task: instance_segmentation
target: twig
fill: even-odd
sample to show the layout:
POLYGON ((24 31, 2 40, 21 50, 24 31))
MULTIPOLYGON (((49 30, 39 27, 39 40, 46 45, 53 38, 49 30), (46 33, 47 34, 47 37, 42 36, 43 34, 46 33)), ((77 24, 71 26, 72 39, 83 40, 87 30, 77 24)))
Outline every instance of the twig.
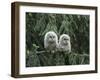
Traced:
MULTIPOLYGON (((86 57, 89 57, 89 55, 88 54, 76 54, 76 53, 70 53, 66 55, 75 55, 75 56, 86 56, 86 57)), ((36 54, 44 54, 44 53, 50 53, 51 54, 52 53, 44 50, 44 51, 37 51, 36 54)), ((62 54, 62 52, 59 51, 56 51, 54 53, 58 54, 57 53, 61 53, 62 54)), ((65 54, 67 53, 65 52, 65 54)), ((64 52, 63 52, 64 53, 64 52)))

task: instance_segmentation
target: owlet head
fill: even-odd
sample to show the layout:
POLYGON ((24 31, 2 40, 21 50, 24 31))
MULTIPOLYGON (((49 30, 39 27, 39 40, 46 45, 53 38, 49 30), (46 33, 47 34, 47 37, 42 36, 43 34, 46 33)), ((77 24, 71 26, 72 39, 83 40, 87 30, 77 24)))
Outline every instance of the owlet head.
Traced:
POLYGON ((70 43, 70 39, 69 35, 65 34, 62 34, 60 37, 60 41, 59 39, 60 44, 67 45, 68 45, 69 41, 70 43))
POLYGON ((48 42, 49 43, 55 43, 57 40, 57 36, 55 32, 51 31, 50 31, 46 33, 45 38, 48 42))

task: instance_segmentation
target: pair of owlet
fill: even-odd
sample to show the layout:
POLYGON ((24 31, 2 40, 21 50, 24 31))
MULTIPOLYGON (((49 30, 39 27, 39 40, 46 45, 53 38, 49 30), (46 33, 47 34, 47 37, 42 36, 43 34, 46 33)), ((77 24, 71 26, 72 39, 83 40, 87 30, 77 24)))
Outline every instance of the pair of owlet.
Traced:
POLYGON ((58 42, 58 37, 56 33, 52 31, 50 31, 46 33, 44 39, 44 48, 48 51, 56 51, 56 50, 70 53, 71 52, 71 48, 70 37, 66 34, 62 34, 59 39, 59 40, 58 42))

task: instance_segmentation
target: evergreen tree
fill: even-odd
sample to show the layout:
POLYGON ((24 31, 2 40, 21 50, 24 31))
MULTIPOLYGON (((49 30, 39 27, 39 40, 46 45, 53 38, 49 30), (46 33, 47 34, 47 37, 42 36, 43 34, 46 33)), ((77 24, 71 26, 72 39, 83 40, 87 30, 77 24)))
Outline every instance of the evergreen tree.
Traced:
POLYGON ((27 67, 40 66, 47 66, 64 65, 72 65, 85 64, 89 64, 89 15, 80 15, 64 14, 60 14, 42 13, 35 13, 27 12, 26 15, 26 65, 27 67), (59 38, 61 34, 68 34, 70 36, 71 40, 72 51, 71 54, 64 55, 64 53, 59 53, 59 52, 52 54, 45 52, 44 45, 44 36, 46 32, 51 31, 51 30, 55 32, 58 36, 59 38))

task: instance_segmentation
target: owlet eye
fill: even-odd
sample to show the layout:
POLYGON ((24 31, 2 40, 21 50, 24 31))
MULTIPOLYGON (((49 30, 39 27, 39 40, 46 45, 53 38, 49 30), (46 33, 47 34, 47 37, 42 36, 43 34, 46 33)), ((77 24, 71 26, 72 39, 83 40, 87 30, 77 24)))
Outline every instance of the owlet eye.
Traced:
POLYGON ((67 40, 65 37, 64 40, 67 40))
POLYGON ((52 38, 52 36, 48 36, 51 38, 52 38))
POLYGON ((55 38, 55 36, 52 37, 55 38))

